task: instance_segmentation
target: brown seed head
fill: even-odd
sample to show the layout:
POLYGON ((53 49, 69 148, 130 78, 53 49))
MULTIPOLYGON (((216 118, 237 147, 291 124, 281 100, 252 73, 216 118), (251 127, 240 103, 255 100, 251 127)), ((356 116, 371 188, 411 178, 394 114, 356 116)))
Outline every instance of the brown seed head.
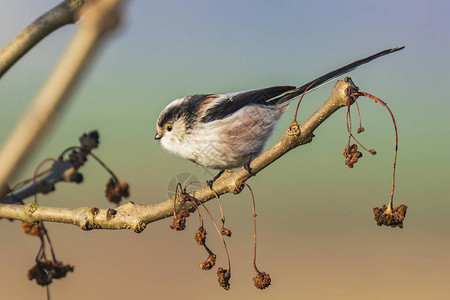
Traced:
POLYGON ((224 226, 221 230, 221 234, 226 236, 231 237, 232 232, 230 232, 232 231, 226 228, 224 226))
POLYGON ((205 244, 207 232, 206 231, 203 227, 200 227, 197 231, 194 237, 195 241, 200 245, 204 245, 205 244))
POLYGON ((261 289, 261 290, 266 288, 271 284, 271 280, 270 275, 264 272, 258 272, 258 274, 253 279, 254 284, 256 288, 261 289))
POLYGON ((219 285, 225 289, 225 290, 229 290, 230 288, 230 284, 229 282, 231 275, 227 270, 220 267, 219 267, 217 272, 219 285))
POLYGON ((392 213, 386 213, 386 209, 387 209, 386 205, 384 205, 380 208, 376 207, 377 208, 373 208, 374 215, 374 219, 376 220, 378 226, 382 226, 383 225, 387 226, 403 228, 403 221, 405 218, 406 212, 408 207, 405 205, 401 205, 394 208, 392 213))
POLYGON ((356 149, 358 149, 358 148, 356 144, 352 144, 352 145, 346 147, 344 150, 343 154, 345 158, 346 158, 345 163, 349 168, 353 168, 354 164, 357 163, 359 158, 362 157, 362 153, 356 149))
POLYGON ((124 182, 116 182, 111 178, 108 182, 106 186, 106 189, 105 194, 108 200, 109 201, 113 203, 118 204, 121 202, 123 196, 125 198, 129 197, 129 187, 128 183, 124 182))
POLYGON ((202 263, 200 264, 200 268, 204 270, 209 270, 213 267, 214 267, 216 260, 216 255, 214 254, 210 254, 206 260, 202 263))
POLYGON ((54 262, 49 260, 39 260, 28 272, 27 276, 29 280, 35 279, 38 284, 42 286, 49 285, 53 279, 58 279, 62 278, 66 276, 67 272, 74 272, 74 267, 70 265, 65 265, 59 261, 54 262))
POLYGON ((186 219, 190 214, 188 211, 180 210, 177 214, 172 223, 170 226, 170 228, 178 231, 184 230, 186 227, 186 219))

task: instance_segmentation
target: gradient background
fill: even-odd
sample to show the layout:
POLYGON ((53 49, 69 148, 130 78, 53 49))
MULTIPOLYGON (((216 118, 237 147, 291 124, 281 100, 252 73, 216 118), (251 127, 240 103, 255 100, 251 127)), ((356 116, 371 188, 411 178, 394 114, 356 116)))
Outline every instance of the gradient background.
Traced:
MULTIPOLYGON (((365 132, 359 140, 378 151, 378 156, 365 155, 352 171, 345 165, 342 153, 347 141, 344 110, 337 113, 317 130, 314 142, 291 152, 249 181, 256 194, 258 218, 258 266, 272 276, 272 287, 263 291, 253 288, 251 199, 247 190, 237 196, 227 195, 222 198, 228 226, 234 233, 228 243, 232 261, 232 289, 226 292, 218 286, 215 272, 218 266, 225 266, 225 257, 211 223, 207 221, 208 244, 218 255, 217 266, 207 273, 197 267, 206 257, 204 250, 196 245, 192 238, 197 226, 196 218, 188 218, 188 228, 180 233, 169 229, 170 219, 149 225, 141 235, 130 231, 83 231, 74 226, 47 223, 59 260, 75 265, 75 272, 51 285, 52 299, 125 299, 129 298, 186 299, 378 299, 383 296, 398 299, 450 299, 450 269, 449 139, 448 102, 450 27, 448 1, 232 1, 131 1, 127 6, 122 28, 102 49, 58 120, 14 182, 30 176, 35 166, 44 158, 57 155, 68 146, 76 145, 79 134, 95 129, 100 130, 101 146, 96 152, 120 177, 131 184, 131 200, 137 203, 153 204, 166 200, 168 183, 175 174, 188 172, 202 179, 210 178, 203 168, 164 152, 153 139, 155 121, 161 110, 174 98, 196 93, 230 92, 274 85, 300 85, 333 69, 386 48, 407 45, 405 50, 379 59, 350 73, 358 86, 388 102, 397 119, 400 141, 395 202, 409 205, 404 229, 379 228, 373 219, 372 208, 387 203, 390 192, 394 142, 393 126, 385 109, 365 100, 360 101, 365 132)), ((49 36, 22 59, 0 80, 0 143, 5 140, 54 66, 76 28, 68 25, 49 36)), ((0 294, 2 299, 45 299, 45 290, 25 278, 39 247, 38 240, 22 234, 19 222, 0 220, 0 294)), ((52 195, 38 197, 41 205, 62 207, 109 206, 104 197, 104 186, 109 176, 91 160, 82 170, 86 180, 81 185, 60 184, 52 195)), ((0 13, 0 44, 4 45, 33 20, 60 1, 6 0, 0 13)), ((330 84, 305 97, 299 117, 304 119, 319 106, 332 90, 330 84)), ((282 135, 295 112, 292 106, 280 123, 271 143, 282 135)), ((208 204, 218 217, 215 201, 208 204)))

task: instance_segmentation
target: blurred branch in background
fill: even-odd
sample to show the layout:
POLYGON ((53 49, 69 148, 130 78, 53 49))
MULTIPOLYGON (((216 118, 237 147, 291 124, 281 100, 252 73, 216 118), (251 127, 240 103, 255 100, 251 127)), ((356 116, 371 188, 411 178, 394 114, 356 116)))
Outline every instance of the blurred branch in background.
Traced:
POLYGON ((81 9, 86 1, 82 0, 65 0, 60 3, 37 19, 27 27, 23 31, 7 44, 4 48, 0 50, 0 78, 25 54, 44 38, 51 33, 64 25, 76 23, 85 11, 81 9))
MULTIPOLYGON (((0 152, 0 196, 5 195, 8 190, 7 182, 20 168, 37 143, 42 137, 46 129, 51 126, 61 108, 66 101, 72 89, 91 60, 95 51, 101 43, 102 39, 107 33, 116 28, 119 23, 120 11, 122 0, 100 0, 91 1, 78 12, 77 3, 79 8, 83 1, 65 1, 49 12, 48 18, 53 21, 55 25, 41 24, 42 37, 58 27, 63 25, 64 21, 58 21, 57 15, 60 19, 75 20, 86 11, 90 10, 83 19, 76 33, 56 67, 40 91, 32 102, 31 106, 3 146, 0 152), (65 9, 72 12, 61 13, 65 9), (78 13, 76 17, 73 17, 75 13, 78 13), (72 17, 66 17, 71 13, 72 17), (55 10, 54 14, 50 12, 55 10)), ((34 45, 30 43, 28 50, 34 45)), ((7 48, 12 47, 10 43, 7 48)), ((38 19, 39 23, 43 20, 38 19)))

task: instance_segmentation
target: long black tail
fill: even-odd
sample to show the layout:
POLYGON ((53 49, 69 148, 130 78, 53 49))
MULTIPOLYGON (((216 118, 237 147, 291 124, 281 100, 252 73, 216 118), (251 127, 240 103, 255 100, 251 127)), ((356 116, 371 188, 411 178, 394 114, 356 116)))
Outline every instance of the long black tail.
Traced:
POLYGON ((396 47, 398 48, 387 49, 365 58, 358 60, 326 74, 309 82, 289 93, 284 96, 277 102, 279 103, 288 101, 302 94, 308 88, 307 93, 317 88, 338 77, 355 69, 359 66, 367 63, 373 60, 382 56, 402 50, 406 46, 396 47))

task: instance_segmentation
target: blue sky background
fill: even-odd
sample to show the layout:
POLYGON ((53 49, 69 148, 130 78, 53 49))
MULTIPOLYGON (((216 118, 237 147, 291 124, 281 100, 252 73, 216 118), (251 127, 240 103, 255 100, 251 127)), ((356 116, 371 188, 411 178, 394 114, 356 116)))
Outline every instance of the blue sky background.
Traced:
MULTIPOLYGON (((258 261, 261 269, 271 274, 274 283, 267 291, 258 291, 253 287, 251 209, 248 191, 238 196, 224 195, 222 202, 233 237, 229 241, 233 270, 232 289, 226 293, 217 284, 215 271, 203 272, 197 266, 207 257, 192 239, 197 221, 189 218, 186 232, 171 232, 168 220, 149 225, 143 233, 108 231, 84 232, 72 225, 48 224, 59 259, 76 266, 75 273, 51 286, 54 299, 100 298, 121 299, 147 295, 167 300, 184 292, 186 299, 274 299, 378 299, 381 292, 398 299, 448 299, 450 206, 448 197, 449 99, 447 88, 449 81, 450 3, 443 1, 279 1, 132 1, 126 7, 122 28, 104 45, 54 126, 16 179, 28 177, 42 159, 57 155, 68 146, 76 144, 79 134, 94 129, 100 130, 101 144, 96 153, 124 180, 131 183, 132 202, 150 204, 166 200, 167 186, 172 177, 183 172, 191 173, 203 180, 209 177, 203 168, 163 151, 153 139, 155 123, 160 111, 173 99, 195 93, 231 92, 275 85, 300 85, 331 70, 384 49, 404 45, 406 49, 363 66, 349 74, 361 89, 377 95, 389 104, 397 119, 400 141, 395 201, 409 206, 404 230, 377 227, 372 218, 372 208, 386 203, 389 197, 394 144, 392 125, 385 109, 365 100, 360 101, 365 132, 360 138, 369 148, 376 148, 378 156, 365 155, 352 171, 344 165, 343 150, 346 144, 345 112, 338 112, 319 128, 312 143, 291 152, 249 181, 256 193, 259 237, 258 261)), ((0 144, 5 140, 54 66, 78 26, 65 26, 48 37, 32 50, 0 80, 0 144)), ((25 278, 38 248, 38 241, 22 234, 19 223, 1 220, 0 231, 4 239, 0 245, 1 253, 0 292, 5 299, 45 298, 44 290, 25 278)), ((103 196, 107 175, 92 161, 82 171, 86 180, 80 185, 60 184, 52 195, 38 197, 41 205, 62 207, 109 206, 103 196)), ((0 46, 5 45, 29 23, 59 1, 7 1, 0 13, 0 46)), ((304 98, 299 118, 307 118, 331 92, 331 83, 304 98)), ((224 255, 212 226, 208 224, 208 241, 218 256, 218 266, 225 266, 224 255)), ((295 113, 292 106, 281 121, 271 143, 280 137, 295 113)), ((207 206, 217 213, 216 204, 212 202, 207 206)))

